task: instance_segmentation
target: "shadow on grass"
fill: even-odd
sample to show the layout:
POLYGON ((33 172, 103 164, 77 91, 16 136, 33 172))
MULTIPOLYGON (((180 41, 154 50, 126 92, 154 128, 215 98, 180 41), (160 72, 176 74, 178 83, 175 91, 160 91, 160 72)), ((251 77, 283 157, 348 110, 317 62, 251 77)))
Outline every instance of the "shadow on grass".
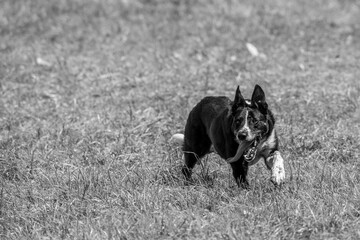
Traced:
POLYGON ((218 177, 216 172, 212 173, 209 173, 209 169, 204 169, 206 170, 199 172, 201 173, 194 173, 191 179, 190 180, 184 179, 186 178, 182 175, 181 170, 182 166, 176 166, 166 169, 159 169, 157 173, 155 174, 153 178, 152 183, 156 183, 161 185, 172 186, 202 186, 208 188, 213 188, 218 177))

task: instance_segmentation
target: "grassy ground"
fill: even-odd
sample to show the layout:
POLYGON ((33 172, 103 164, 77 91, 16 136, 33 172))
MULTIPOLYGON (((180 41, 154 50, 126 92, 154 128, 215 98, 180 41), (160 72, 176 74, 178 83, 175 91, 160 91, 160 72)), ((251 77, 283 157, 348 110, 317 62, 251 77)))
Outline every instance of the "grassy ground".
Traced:
POLYGON ((1 0, 0 5, 0 233, 0 239, 261 239, 360 239, 360 142, 360 67, 360 4, 356 1, 287 1, 217 0, 211 1, 117 0, 1 0), (269 174, 262 163, 252 166, 249 176, 251 190, 241 190, 236 187, 228 165, 216 155, 210 155, 195 171, 193 184, 186 185, 180 173, 182 155, 178 147, 170 145, 168 140, 172 134, 182 132, 189 111, 196 102, 206 95, 224 95, 232 97, 238 83, 248 98, 257 82, 266 92, 269 105, 275 114, 287 173, 287 184, 276 190, 269 181, 269 174), (257 47, 262 57, 253 57, 245 46, 248 41, 257 47))

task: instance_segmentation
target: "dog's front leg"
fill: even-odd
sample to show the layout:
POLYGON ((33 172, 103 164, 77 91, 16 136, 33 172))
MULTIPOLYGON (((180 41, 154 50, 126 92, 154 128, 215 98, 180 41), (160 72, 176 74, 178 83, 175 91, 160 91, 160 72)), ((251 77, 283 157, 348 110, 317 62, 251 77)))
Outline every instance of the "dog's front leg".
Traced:
POLYGON ((247 180, 248 166, 247 162, 244 162, 240 160, 233 163, 231 163, 231 166, 233 171, 233 175, 238 186, 238 187, 242 188, 247 189, 249 188, 249 184, 247 180))
POLYGON ((271 171, 271 180, 275 185, 279 185, 285 180, 285 176, 284 161, 279 151, 275 151, 274 153, 270 155, 266 160, 265 158, 265 163, 267 166, 271 171))

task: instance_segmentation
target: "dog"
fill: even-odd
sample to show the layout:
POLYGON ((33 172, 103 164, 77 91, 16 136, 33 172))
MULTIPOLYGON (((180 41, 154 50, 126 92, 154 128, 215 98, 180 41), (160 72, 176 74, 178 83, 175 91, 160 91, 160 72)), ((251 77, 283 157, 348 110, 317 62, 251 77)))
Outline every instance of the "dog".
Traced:
POLYGON ((185 161, 182 172, 187 180, 191 179, 192 170, 198 161, 213 149, 220 157, 224 159, 231 165, 233 176, 236 182, 239 187, 248 188, 249 184, 247 179, 248 167, 263 159, 267 167, 271 172, 271 181, 276 185, 280 185, 285 179, 284 161, 279 151, 279 143, 275 128, 275 119, 267 104, 264 92, 260 86, 256 85, 253 91, 251 99, 244 99, 238 85, 233 102, 225 96, 209 96, 202 99, 190 112, 186 124, 184 134, 176 134, 172 136, 173 140, 181 143, 185 161))

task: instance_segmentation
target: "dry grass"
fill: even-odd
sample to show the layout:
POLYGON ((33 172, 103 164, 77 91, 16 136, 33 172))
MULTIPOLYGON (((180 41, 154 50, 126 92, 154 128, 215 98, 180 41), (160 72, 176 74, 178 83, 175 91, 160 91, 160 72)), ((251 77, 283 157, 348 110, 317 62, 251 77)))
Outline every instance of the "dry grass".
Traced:
POLYGON ((360 239, 360 164, 359 159, 360 87, 359 83, 360 39, 360 5, 355 1, 258 1, 194 1, 136 0, 132 1, 60 0, 3 0, 0 4, 0 89, 1 93, 0 116, 0 239, 287 239, 360 239), (241 85, 244 95, 249 96, 255 83, 262 85, 266 92, 269 104, 276 115, 283 154, 286 160, 287 184, 280 189, 275 189, 268 180, 269 174, 261 162, 250 169, 251 190, 237 190, 226 162, 211 154, 196 170, 193 184, 187 185, 181 175, 181 151, 175 146, 169 145, 168 140, 173 133, 182 132, 188 112, 194 104, 206 95, 232 95, 237 84, 241 85), (246 49, 246 41, 254 44, 265 57, 252 57, 246 49))

